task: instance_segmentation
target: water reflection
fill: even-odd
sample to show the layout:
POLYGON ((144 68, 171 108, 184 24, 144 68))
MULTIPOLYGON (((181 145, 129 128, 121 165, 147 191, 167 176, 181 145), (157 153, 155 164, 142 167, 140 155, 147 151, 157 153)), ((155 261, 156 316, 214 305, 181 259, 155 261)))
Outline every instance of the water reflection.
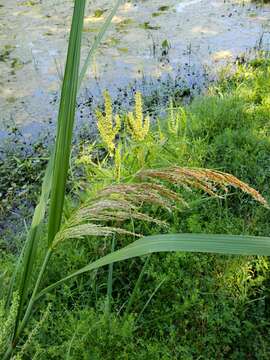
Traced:
MULTIPOLYGON (((146 76, 156 78, 164 74, 173 74, 187 64, 194 69, 207 68, 213 69, 212 64, 218 65, 255 46, 261 38, 261 46, 267 46, 267 37, 269 26, 270 10, 269 6, 259 7, 249 4, 244 6, 237 1, 207 0, 176 1, 146 0, 142 2, 134 0, 123 5, 113 20, 113 24, 96 56, 84 85, 95 94, 99 94, 104 87, 115 88, 122 86, 135 79, 142 79, 146 76)), ((55 102, 60 86, 63 71, 73 0, 24 1, 2 0, 0 10, 0 128, 3 128, 5 123, 13 123, 29 127, 33 122, 47 124, 54 119, 57 109, 55 102)), ((94 4, 90 2, 84 27, 84 37, 83 56, 111 7, 111 1, 99 0, 94 4)))

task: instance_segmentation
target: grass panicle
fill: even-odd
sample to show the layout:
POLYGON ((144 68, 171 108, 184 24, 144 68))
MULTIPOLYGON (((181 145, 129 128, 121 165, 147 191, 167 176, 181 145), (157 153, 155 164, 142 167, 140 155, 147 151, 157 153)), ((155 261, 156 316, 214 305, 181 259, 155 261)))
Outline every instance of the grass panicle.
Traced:
POLYGON ((119 235, 129 235, 135 237, 143 236, 132 232, 128 231, 124 229, 110 226, 104 226, 88 223, 80 224, 72 227, 68 227, 68 226, 60 231, 55 238, 52 247, 55 248, 60 244, 65 241, 71 239, 81 239, 87 236, 100 237, 106 237, 118 234, 119 235))
POLYGON ((8 310, 6 308, 3 299, 0 303, 0 356, 4 356, 3 351, 6 347, 7 346, 9 341, 13 334, 14 328, 16 323, 16 319, 19 306, 19 297, 18 292, 14 292, 12 295, 11 305, 8 310))
POLYGON ((159 181, 164 181, 173 184, 181 186, 189 190, 193 188, 204 191, 211 196, 220 196, 219 189, 228 192, 228 187, 233 187, 240 190, 249 195, 254 199, 269 209, 269 205, 262 195, 256 190, 240 180, 233 175, 218 171, 207 169, 192 168, 170 167, 171 168, 156 170, 147 170, 141 171, 138 175, 139 178, 143 180, 155 179, 159 181))

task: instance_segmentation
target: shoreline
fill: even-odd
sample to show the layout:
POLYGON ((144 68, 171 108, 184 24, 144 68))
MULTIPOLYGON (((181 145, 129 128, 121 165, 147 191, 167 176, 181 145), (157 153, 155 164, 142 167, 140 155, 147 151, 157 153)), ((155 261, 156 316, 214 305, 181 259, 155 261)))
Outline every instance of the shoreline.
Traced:
MULTIPOLYGON (((40 185, 49 155, 49 149, 54 140, 55 129, 52 123, 49 128, 44 127, 43 131, 39 130, 36 137, 31 138, 26 138, 19 128, 10 128, 9 133, 4 143, 0 147, 0 199, 2 203, 0 210, 0 228, 3 233, 10 229, 18 230, 17 227, 22 228, 24 225, 21 217, 30 219, 37 197, 31 194, 39 194, 40 185), (15 170, 18 166, 18 172, 15 170)), ((144 103, 144 112, 150 114, 153 124, 157 118, 162 120, 165 119, 170 97, 179 105, 189 105, 195 98, 207 96, 208 89, 213 85, 218 83, 221 79, 209 80, 208 75, 204 74, 200 79, 204 86, 195 86, 188 88, 180 85, 184 83, 182 78, 169 78, 154 82, 150 80, 139 83, 134 83, 124 88, 118 88, 116 91, 117 96, 113 98, 113 110, 120 113, 126 113, 131 109, 134 104, 134 95, 137 90, 142 92, 144 103)), ((75 126, 75 139, 73 142, 75 154, 84 142, 95 142, 99 137, 96 126, 94 114, 95 108, 103 104, 102 93, 99 98, 100 102, 95 102, 91 96, 83 102, 79 103, 77 109, 77 118, 78 122, 75 126), (89 113, 89 117, 92 121, 85 123, 79 121, 84 117, 82 113, 86 111, 89 113)), ((246 59, 243 57, 234 62, 232 66, 237 67, 237 61, 244 64, 248 64, 251 59, 250 54, 246 54, 246 59)), ((253 58, 260 57, 260 50, 253 54, 253 58)), ((233 74, 232 69, 224 76, 230 78, 233 74)))

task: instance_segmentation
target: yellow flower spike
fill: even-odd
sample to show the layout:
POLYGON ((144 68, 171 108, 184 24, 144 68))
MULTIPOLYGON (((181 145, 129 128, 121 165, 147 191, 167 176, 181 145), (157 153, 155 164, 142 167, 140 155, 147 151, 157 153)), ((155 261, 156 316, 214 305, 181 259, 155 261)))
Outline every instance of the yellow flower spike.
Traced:
POLYGON ((144 140, 147 135, 149 131, 150 125, 150 117, 148 116, 144 119, 143 115, 142 106, 142 96, 140 92, 136 92, 135 97, 135 115, 134 117, 134 113, 130 112, 128 113, 127 118, 128 128, 134 140, 139 141, 140 141, 144 140))
POLYGON ((92 165, 93 163, 92 157, 93 151, 95 147, 95 142, 89 145, 85 145, 82 150, 79 154, 77 159, 75 161, 76 164, 79 165, 92 165))
POLYGON ((97 109, 96 112, 97 122, 97 126, 102 140, 104 144, 109 152, 110 156, 114 156, 113 155, 115 148, 115 139, 120 130, 121 126, 121 119, 119 115, 115 115, 114 120, 113 118, 112 103, 110 95, 108 91, 106 91, 103 93, 105 105, 105 116, 101 111, 97 109))
POLYGON ((179 107, 177 110, 177 113, 175 113, 172 99, 170 99, 169 109, 168 126, 168 132, 174 135, 179 135, 181 128, 184 130, 186 129, 186 121, 187 121, 186 117, 186 113, 183 107, 179 107))
POLYGON ((115 124, 114 131, 116 135, 117 135, 121 128, 121 119, 118 113, 117 115, 116 113, 115 118, 115 124))

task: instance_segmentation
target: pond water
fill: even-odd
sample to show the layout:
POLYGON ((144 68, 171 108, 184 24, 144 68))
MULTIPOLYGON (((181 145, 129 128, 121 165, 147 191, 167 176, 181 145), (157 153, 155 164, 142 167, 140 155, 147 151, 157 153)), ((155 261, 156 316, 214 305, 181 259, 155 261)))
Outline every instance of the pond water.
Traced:
MULTIPOLYGON (((258 46, 269 48, 270 14, 270 6, 257 6, 245 1, 227 0, 150 0, 138 1, 132 0, 121 6, 105 39, 97 54, 84 83, 84 89, 81 96, 90 91, 98 98, 104 88, 118 88, 132 81, 147 77, 156 78, 181 71, 188 72, 191 77, 199 71, 205 70, 214 73, 219 66, 248 50, 258 46)), ((10 0, 2 0, 0 7, 0 131, 8 124, 20 126, 31 131, 41 123, 46 125, 54 121, 57 109, 57 98, 64 66, 73 1, 69 0, 32 0, 28 1, 10 0)), ((111 0, 89 1, 84 28, 83 57, 111 7, 111 0)))

